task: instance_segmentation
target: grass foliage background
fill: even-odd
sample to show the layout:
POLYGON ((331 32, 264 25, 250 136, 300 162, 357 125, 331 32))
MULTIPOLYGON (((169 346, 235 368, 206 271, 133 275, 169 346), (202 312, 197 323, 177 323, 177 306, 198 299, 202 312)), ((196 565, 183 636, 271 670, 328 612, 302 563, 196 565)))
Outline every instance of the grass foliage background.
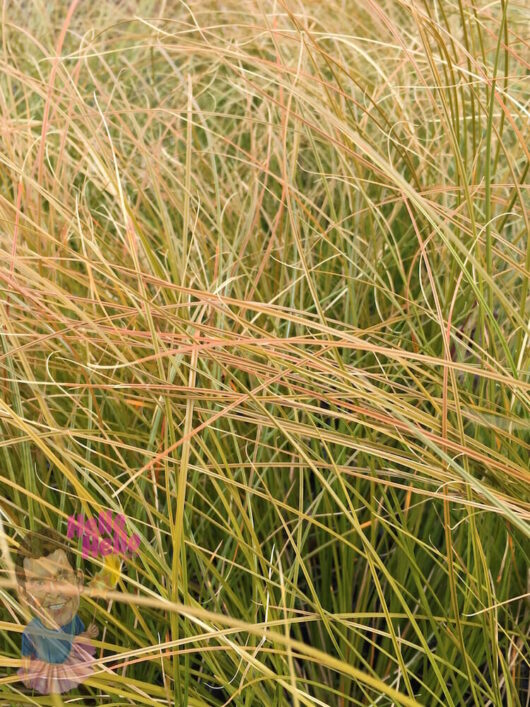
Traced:
MULTIPOLYGON (((135 2, 3 1, 1 21, 0 86, 0 473, 3 558, 0 705, 24 705, 92 704, 133 705, 528 705, 529 366, 528 107, 528 7, 512 0, 390 0, 135 2), (64 534, 70 513, 96 514, 103 508, 124 513, 141 540, 141 554, 124 564, 115 594, 82 600, 81 617, 98 622, 100 671, 79 690, 60 696, 33 696, 15 679, 26 612, 10 580, 11 557, 26 530, 52 526, 64 534)), ((100 568, 78 556, 87 580, 100 568)))

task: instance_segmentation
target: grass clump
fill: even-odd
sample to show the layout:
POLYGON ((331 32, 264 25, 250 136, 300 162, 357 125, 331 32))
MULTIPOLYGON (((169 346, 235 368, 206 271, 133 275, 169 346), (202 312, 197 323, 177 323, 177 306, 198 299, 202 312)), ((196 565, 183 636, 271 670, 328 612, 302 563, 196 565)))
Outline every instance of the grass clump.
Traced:
MULTIPOLYGON (((307 2, 63 2, 3 3, 1 20, 0 131, 0 326, 1 532, 4 561, 0 705, 60 704, 171 705, 526 705, 528 700, 529 360, 528 116, 525 91, 527 11, 518 2, 388 0, 307 2), (27 617, 10 581, 10 558, 27 530, 52 527, 64 534, 72 512, 95 516, 103 509, 122 514, 141 539, 140 554, 123 563, 116 591, 102 599, 86 596, 80 611, 99 625, 100 670, 78 690, 61 696, 34 696, 16 680, 20 634, 27 617)), ((79 565, 89 578, 101 568, 78 552, 79 565)))

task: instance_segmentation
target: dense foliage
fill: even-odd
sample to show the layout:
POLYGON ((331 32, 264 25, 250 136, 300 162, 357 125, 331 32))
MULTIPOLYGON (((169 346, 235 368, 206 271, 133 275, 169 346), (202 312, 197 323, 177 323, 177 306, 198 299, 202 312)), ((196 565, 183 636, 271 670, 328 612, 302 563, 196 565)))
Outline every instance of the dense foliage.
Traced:
MULTIPOLYGON (((529 17, 522 2, 475 0, 301 0, 78 2, 3 2, 0 80, 0 520, 3 552, 0 705, 333 705, 526 705, 528 700, 529 364, 528 114, 524 80, 529 57, 525 40, 529 17), (52 526, 64 535, 71 513, 95 516, 104 509, 124 515, 141 551, 123 563, 115 594, 83 598, 80 615, 97 622, 101 672, 65 696, 34 696, 17 681, 21 635, 28 614, 12 583, 12 556, 27 530, 52 526)), ((101 568, 101 560, 80 558, 87 581, 101 568)))

